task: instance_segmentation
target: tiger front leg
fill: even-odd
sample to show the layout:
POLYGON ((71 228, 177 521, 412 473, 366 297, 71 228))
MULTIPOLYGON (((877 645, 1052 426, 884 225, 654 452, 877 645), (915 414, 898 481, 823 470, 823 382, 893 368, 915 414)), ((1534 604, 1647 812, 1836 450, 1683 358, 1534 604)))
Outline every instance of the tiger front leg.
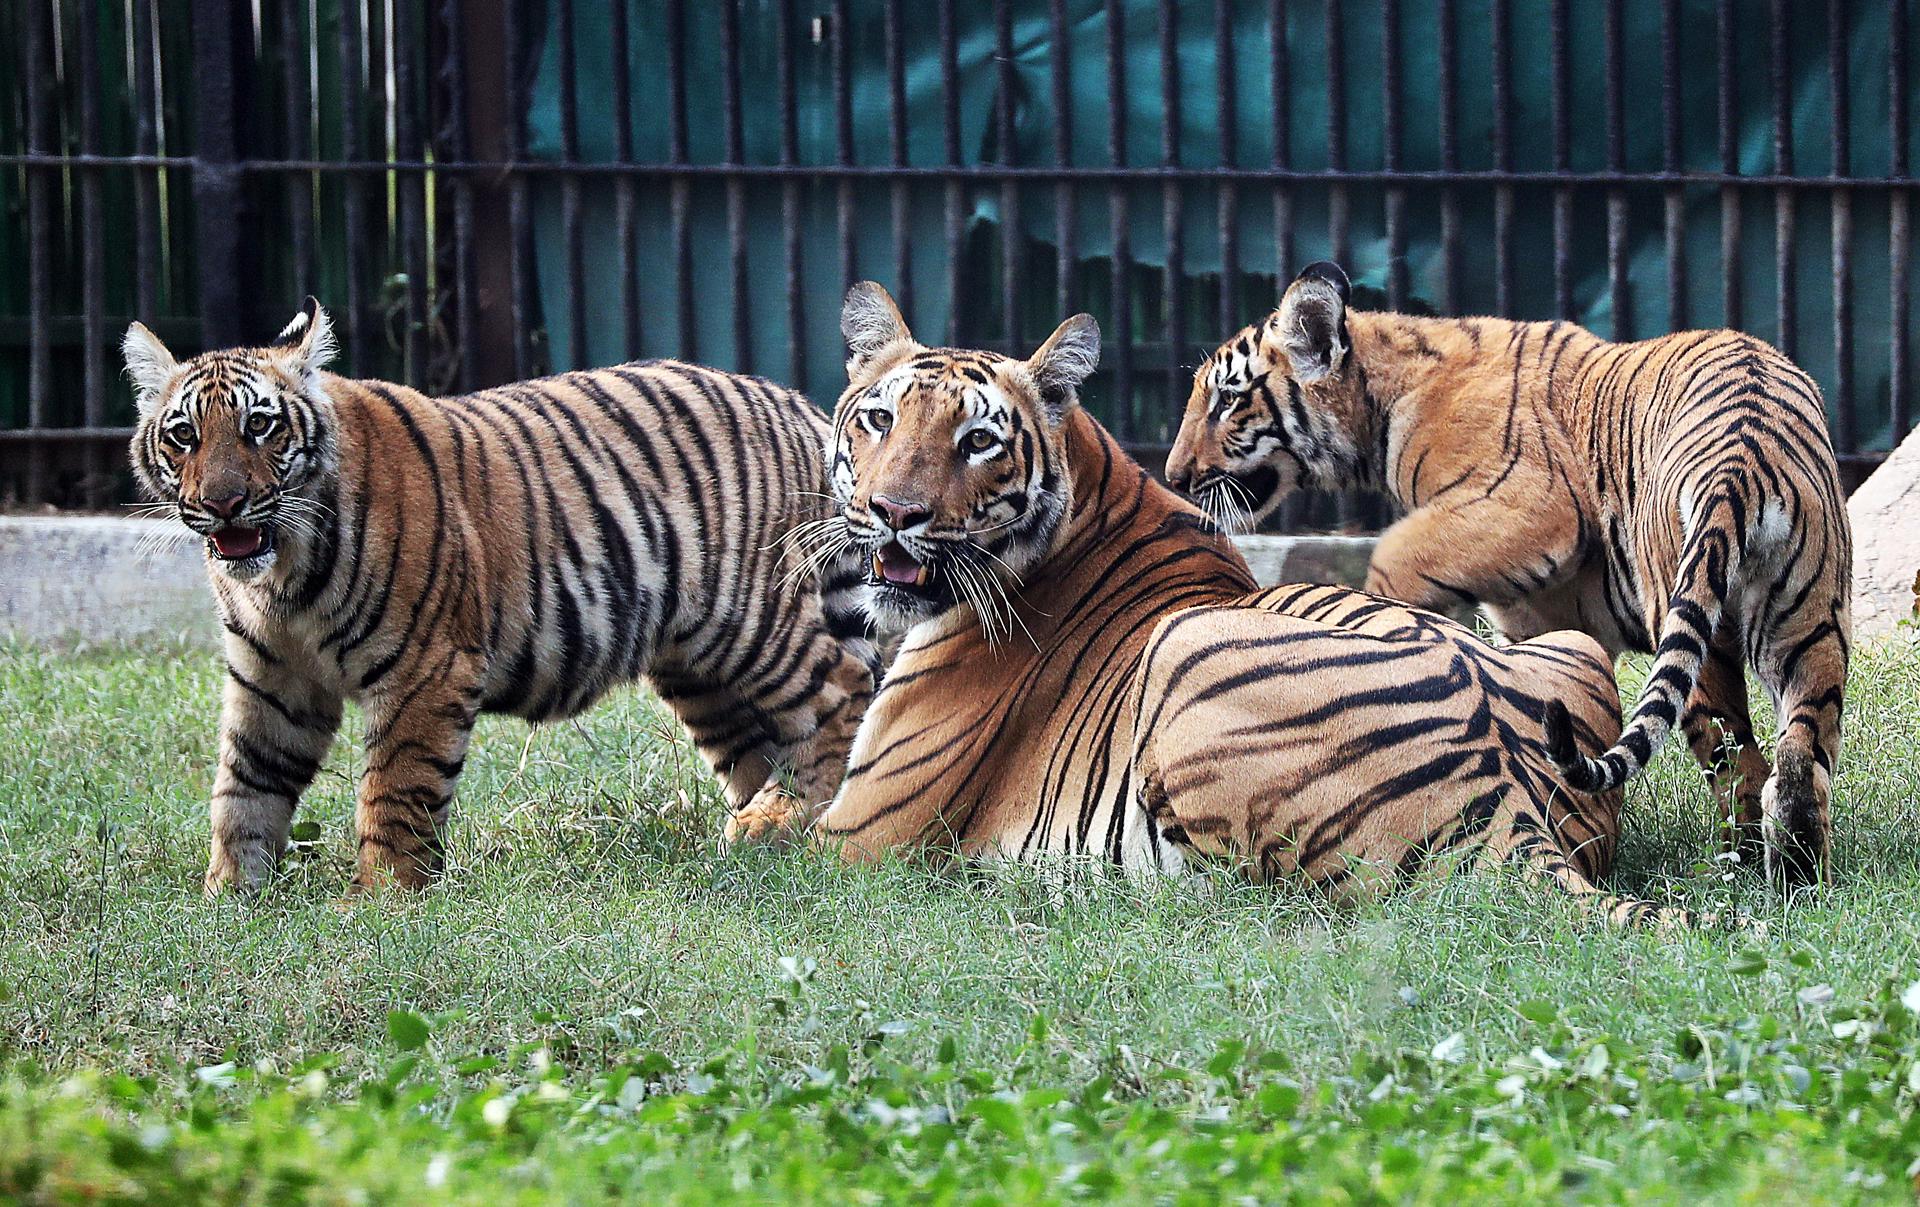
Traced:
POLYGON ((1578 540, 1578 520, 1571 508, 1543 503, 1537 513, 1522 514, 1494 500, 1479 499, 1457 506, 1431 506, 1414 510, 1384 531, 1371 558, 1365 588, 1368 592, 1434 611, 1452 612, 1482 604, 1503 605, 1547 589, 1575 569, 1578 540))
POLYGON ((230 887, 257 888, 273 873, 285 848, 299 797, 315 777, 341 721, 341 699, 285 668, 283 663, 233 637, 228 647, 228 672, 220 724, 220 757, 210 804, 210 860, 202 884, 210 897, 230 887))
POLYGON ((359 787, 356 815, 358 858, 354 887, 361 892, 387 885, 410 889, 422 889, 442 870, 444 830, 481 697, 478 674, 452 673, 368 700, 367 765, 359 787))

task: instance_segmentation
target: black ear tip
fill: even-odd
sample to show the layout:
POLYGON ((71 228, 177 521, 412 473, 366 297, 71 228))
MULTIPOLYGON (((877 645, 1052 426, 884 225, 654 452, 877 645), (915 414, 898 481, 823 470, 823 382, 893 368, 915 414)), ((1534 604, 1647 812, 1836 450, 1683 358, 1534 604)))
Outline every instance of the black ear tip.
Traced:
POLYGON ((1346 272, 1335 262, 1322 260, 1309 264, 1297 274, 1296 281, 1314 278, 1321 280, 1334 287, 1344 305, 1349 303, 1351 298, 1351 282, 1346 272))

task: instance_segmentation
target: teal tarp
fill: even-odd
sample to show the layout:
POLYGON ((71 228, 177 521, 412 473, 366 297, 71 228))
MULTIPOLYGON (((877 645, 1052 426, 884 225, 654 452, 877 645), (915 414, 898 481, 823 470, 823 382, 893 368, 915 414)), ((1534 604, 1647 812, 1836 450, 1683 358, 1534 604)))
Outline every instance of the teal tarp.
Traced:
MULTIPOLYGON (((1269 187, 1239 187, 1238 266, 1250 279, 1233 313, 1220 315, 1217 188, 1185 184, 1182 234, 1189 342, 1183 363, 1270 303, 1277 266, 1269 187)), ((1888 193, 1859 191, 1853 205, 1854 384, 1863 447, 1887 445, 1888 193)), ((802 183, 807 390, 829 401, 839 390, 837 187, 802 183)), ((753 369, 789 380, 780 186, 753 182, 746 189, 753 369)), ((1834 375, 1831 220, 1826 193, 1801 190, 1795 212, 1797 357, 1831 390, 1834 375)), ((1882 176, 1889 168, 1885 4, 1849 4, 1850 176, 1882 176)), ((1290 72, 1285 107, 1288 161, 1302 171, 1328 167, 1324 4, 1285 4, 1290 72)), ((1794 171, 1807 176, 1834 172, 1824 6, 1789 5, 1794 171)), ((1214 5, 1177 5, 1181 164, 1203 168, 1222 164, 1214 5)), ((724 186, 706 181, 691 186, 696 310, 693 354, 722 366, 734 365, 724 186)), ((1553 169, 1548 5, 1520 3, 1513 8, 1513 167, 1523 172, 1553 169)), ((1654 173, 1663 165, 1659 2, 1624 3, 1625 170, 1654 173)), ((1437 5, 1401 3, 1402 169, 1439 169, 1437 5)), ((1234 3, 1235 166, 1265 167, 1275 154, 1267 3, 1234 3)), ((1099 0, 1068 3, 1074 164, 1109 165, 1107 21, 1099 0)), ((1380 5, 1343 4, 1347 167, 1383 167, 1380 5)), ((1714 2, 1690 0, 1680 6, 1682 167, 1719 170, 1714 2)), ((1044 4, 1014 5, 1016 163, 1051 164, 1055 143, 1050 25, 1044 4)), ((742 0, 740 26, 745 161, 776 163, 780 139, 775 2, 742 0)), ((963 161, 1003 162, 992 128, 999 78, 990 5, 956 4, 963 161)), ((1736 5, 1737 155, 1743 174, 1775 172, 1765 4, 1736 5)), ((1571 5, 1571 169, 1607 169, 1603 5, 1571 5)), ((936 7, 903 4, 909 164, 942 164, 944 104, 936 7)), ((1494 167, 1490 5, 1457 3, 1459 167, 1494 167)), ((876 0, 851 0, 850 45, 855 163, 889 162, 883 7, 876 0)), ((1124 20, 1129 165, 1162 163, 1163 102, 1157 6, 1130 4, 1124 20)), ((612 187, 591 182, 581 199, 587 245, 588 361, 623 357, 612 187)), ((714 164, 725 155, 718 5, 686 4, 689 160, 714 164)), ((668 160, 665 5, 636 4, 628 46, 636 159, 668 160)), ((650 183, 639 190, 644 355, 686 351, 676 326, 667 187, 650 183)), ((944 185, 910 186, 912 322, 927 338, 947 338, 955 300, 945 297, 944 185)), ((604 6, 575 5, 575 59, 583 159, 612 158, 611 45, 604 6)), ((1000 334, 997 237, 1002 191, 989 184, 966 192, 968 288, 958 329, 972 339, 1000 334)), ((1668 330, 1661 189, 1628 188, 1632 333, 1668 330)), ((836 159, 831 40, 811 41, 812 10, 800 9, 795 70, 799 162, 826 165, 836 159)), ((1031 278, 1021 283, 1020 338, 1034 344, 1056 323, 1052 261, 1057 222, 1051 185, 1023 185, 1017 200, 1031 278)), ((1550 317, 1553 309, 1551 191, 1525 186, 1517 192, 1515 317, 1550 317)), ((1156 269, 1165 266, 1163 187, 1129 184, 1136 340, 1165 341, 1156 269)), ((1607 215, 1604 189, 1576 191, 1572 259, 1577 317, 1604 335, 1614 331, 1606 278, 1607 215)), ((1710 186, 1685 191, 1689 325, 1722 323, 1719 194, 1710 186)), ((1742 326, 1775 340, 1774 194, 1743 191, 1742 326)), ((546 181, 534 190, 541 298, 556 360, 568 346, 560 186, 546 181)), ((1464 310, 1488 313, 1494 304, 1491 188, 1459 187, 1465 237, 1459 294, 1464 310)), ((1427 185, 1409 190, 1406 258, 1414 305, 1432 306, 1442 294, 1438 191, 1427 185)), ((1092 184, 1076 190, 1078 246, 1087 307, 1108 322, 1109 191, 1092 184)), ((890 186, 864 181, 856 189, 856 270, 894 286, 890 186)), ((1351 185, 1351 271, 1362 286, 1385 287, 1384 189, 1351 185)), ((549 13, 530 114, 533 155, 560 159, 557 31, 549 13)), ((1327 255, 1327 187, 1317 183, 1293 188, 1294 260, 1327 255)), ((1138 375, 1139 436, 1150 439, 1173 418, 1160 375, 1138 375)))

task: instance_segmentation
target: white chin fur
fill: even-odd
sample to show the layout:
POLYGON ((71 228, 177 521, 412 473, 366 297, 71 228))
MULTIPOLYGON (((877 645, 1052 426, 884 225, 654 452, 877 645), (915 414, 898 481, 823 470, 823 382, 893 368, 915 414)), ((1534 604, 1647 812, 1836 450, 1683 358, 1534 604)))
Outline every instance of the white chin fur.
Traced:
POLYGON ((937 616, 944 608, 930 603, 924 606, 902 608, 888 601, 893 598, 891 593, 870 585, 864 588, 863 606, 869 617, 883 632, 899 632, 937 616))
POLYGON ((277 548, 270 548, 252 557, 230 560, 209 555, 209 560, 217 571, 234 581, 243 583, 255 580, 265 575, 277 561, 277 548))

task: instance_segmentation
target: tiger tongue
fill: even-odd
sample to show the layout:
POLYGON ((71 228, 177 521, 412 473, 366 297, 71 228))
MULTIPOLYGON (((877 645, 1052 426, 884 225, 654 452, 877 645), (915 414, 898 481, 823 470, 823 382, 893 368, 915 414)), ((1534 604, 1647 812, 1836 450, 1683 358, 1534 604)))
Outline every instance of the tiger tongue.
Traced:
POLYGON ((264 531, 258 527, 228 526, 216 530, 210 538, 221 557, 232 558, 248 557, 259 551, 264 542, 264 531))
POLYGON ((930 576, 929 568, 916 560, 898 542, 890 542, 874 553, 874 567, 875 575, 887 582, 903 585, 923 585, 930 576))

